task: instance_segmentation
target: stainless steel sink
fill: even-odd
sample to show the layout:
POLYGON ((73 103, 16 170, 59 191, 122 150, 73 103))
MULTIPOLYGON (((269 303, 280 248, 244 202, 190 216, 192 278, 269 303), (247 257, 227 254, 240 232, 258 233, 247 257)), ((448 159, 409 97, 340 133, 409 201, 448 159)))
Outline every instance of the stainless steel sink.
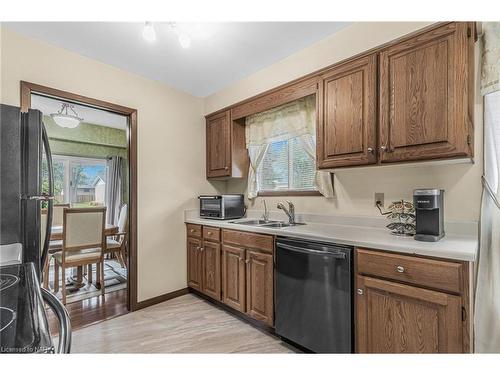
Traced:
POLYGON ((242 225, 254 226, 272 228, 283 228, 300 225, 305 225, 305 223, 299 223, 291 224, 287 222, 277 221, 271 220, 267 221, 260 219, 252 219, 254 220, 236 221, 238 220, 232 221, 230 223, 242 225))
POLYGON ((305 225, 305 223, 296 223, 292 224, 285 222, 277 222, 273 223, 260 225, 263 227, 276 228, 283 228, 297 226, 301 225, 305 225))
POLYGON ((242 225, 250 225, 257 226, 269 224, 277 223, 277 221, 267 221, 260 219, 254 219, 256 220, 237 221, 231 221, 231 223, 242 225))

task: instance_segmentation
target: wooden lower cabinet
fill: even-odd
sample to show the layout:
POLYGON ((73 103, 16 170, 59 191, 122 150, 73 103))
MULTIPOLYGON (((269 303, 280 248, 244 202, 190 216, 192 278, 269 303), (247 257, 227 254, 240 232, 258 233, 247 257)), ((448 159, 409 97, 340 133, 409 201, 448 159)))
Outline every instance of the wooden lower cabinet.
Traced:
POLYGON ((221 267, 220 269, 221 259, 220 255, 221 251, 221 247, 220 243, 212 242, 204 240, 202 250, 202 292, 214 299, 220 300, 221 296, 221 267))
POLYGON ((273 289, 273 256, 272 254, 251 250, 247 250, 246 261, 247 268, 246 269, 246 311, 248 315, 269 325, 273 326, 273 300, 274 296, 273 289))
POLYGON ((241 312, 245 312, 246 305, 245 276, 245 250, 244 248, 222 245, 222 302, 232 308, 241 312))
POLYGON ((462 346, 461 298, 457 296, 379 279, 361 276, 357 277, 357 285, 362 294, 357 294, 356 302, 357 308, 357 348, 359 353, 461 353, 462 346))
POLYGON ((203 265, 201 247, 201 240, 193 237, 187 237, 187 280, 188 286, 194 289, 201 291, 202 287, 202 269, 203 265))
POLYGON ((356 353, 461 353, 470 351, 469 335, 471 317, 467 317, 469 311, 468 304, 469 295, 467 291, 468 285, 467 267, 463 263, 363 249, 356 249, 356 263, 355 282, 356 286, 355 307, 356 353), (457 286, 453 282, 456 265, 458 268, 461 282, 457 286), (383 258, 384 262, 377 262, 383 258))

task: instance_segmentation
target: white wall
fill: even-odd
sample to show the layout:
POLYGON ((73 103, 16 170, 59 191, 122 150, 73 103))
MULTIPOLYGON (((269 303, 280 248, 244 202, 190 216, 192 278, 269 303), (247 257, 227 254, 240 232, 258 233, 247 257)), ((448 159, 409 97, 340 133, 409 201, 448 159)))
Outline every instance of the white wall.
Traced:
POLYGON ((203 115, 203 101, 165 86, 159 83, 98 62, 60 48, 21 36, 3 27, 1 33, 1 103, 20 106, 20 81, 24 80, 138 109, 138 297, 139 301, 186 287, 186 255, 183 210, 187 208, 196 208, 196 198, 201 192, 212 193, 216 190, 205 179, 205 129, 203 115))
MULTIPOLYGON (((386 202, 403 198, 411 199, 413 189, 420 187, 437 187, 445 189, 445 217, 446 221, 463 220, 478 220, 479 216, 481 187, 480 178, 482 171, 482 103, 478 94, 475 106, 475 164, 423 166, 413 166, 375 167, 340 171, 335 174, 335 198, 328 200, 321 197, 291 197, 298 211, 311 213, 375 215, 379 214, 373 203, 375 192, 384 192, 386 202)), ((424 27, 430 23, 395 23, 386 22, 382 23, 354 23, 329 37, 274 64, 210 96, 205 99, 205 113, 207 114, 269 89, 367 50, 424 27)), ((246 188, 246 181, 232 181, 227 183, 227 191, 233 193, 244 192, 246 188)), ((266 198, 274 206, 281 198, 266 198)), ((260 209, 260 197, 254 207, 260 209)))

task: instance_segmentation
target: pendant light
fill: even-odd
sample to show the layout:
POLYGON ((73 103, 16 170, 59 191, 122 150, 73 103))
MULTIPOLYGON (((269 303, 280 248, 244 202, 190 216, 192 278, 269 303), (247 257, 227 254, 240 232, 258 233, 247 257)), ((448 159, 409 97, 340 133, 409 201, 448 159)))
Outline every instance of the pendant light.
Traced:
POLYGON ((79 117, 75 110, 73 105, 66 103, 62 103, 62 107, 57 113, 53 113, 50 115, 58 126, 65 128, 69 128, 72 129, 78 127, 83 119, 79 117), (72 113, 71 115, 70 110, 72 113))

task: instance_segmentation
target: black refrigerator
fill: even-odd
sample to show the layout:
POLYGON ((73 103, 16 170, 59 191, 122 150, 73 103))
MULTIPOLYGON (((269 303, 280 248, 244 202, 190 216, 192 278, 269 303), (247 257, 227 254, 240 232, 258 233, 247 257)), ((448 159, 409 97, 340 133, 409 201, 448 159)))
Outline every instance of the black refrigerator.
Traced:
POLYGON ((60 338, 57 353, 66 353, 70 351, 71 337, 71 328, 67 311, 55 296, 40 286, 43 275, 43 266, 47 258, 52 220, 53 202, 53 185, 52 162, 49 142, 40 111, 34 110, 24 113, 18 107, 1 104, 0 109, 0 353, 52 353, 56 352, 51 339, 44 307, 44 302, 51 307, 59 321, 60 338), (41 213, 42 207, 48 210, 43 224, 41 213))
MULTIPOLYGON (((37 276, 41 279, 42 275, 41 270, 47 256, 52 218, 53 181, 52 174, 52 161, 48 138, 42 119, 42 113, 35 109, 23 114, 18 107, 1 104, 0 113, 1 121, 0 134, 1 144, 0 191, 1 198, 0 205, 0 246, 4 249, 15 244, 22 250, 21 258, 23 263, 33 262, 37 276), (47 222, 42 235, 41 211, 42 205, 47 208, 47 222), (42 164, 45 158, 47 175, 42 176, 42 164), (43 179, 46 179, 46 191, 42 191, 43 179)), ((0 263, 10 262, 7 258, 9 254, 0 252, 0 263)))

